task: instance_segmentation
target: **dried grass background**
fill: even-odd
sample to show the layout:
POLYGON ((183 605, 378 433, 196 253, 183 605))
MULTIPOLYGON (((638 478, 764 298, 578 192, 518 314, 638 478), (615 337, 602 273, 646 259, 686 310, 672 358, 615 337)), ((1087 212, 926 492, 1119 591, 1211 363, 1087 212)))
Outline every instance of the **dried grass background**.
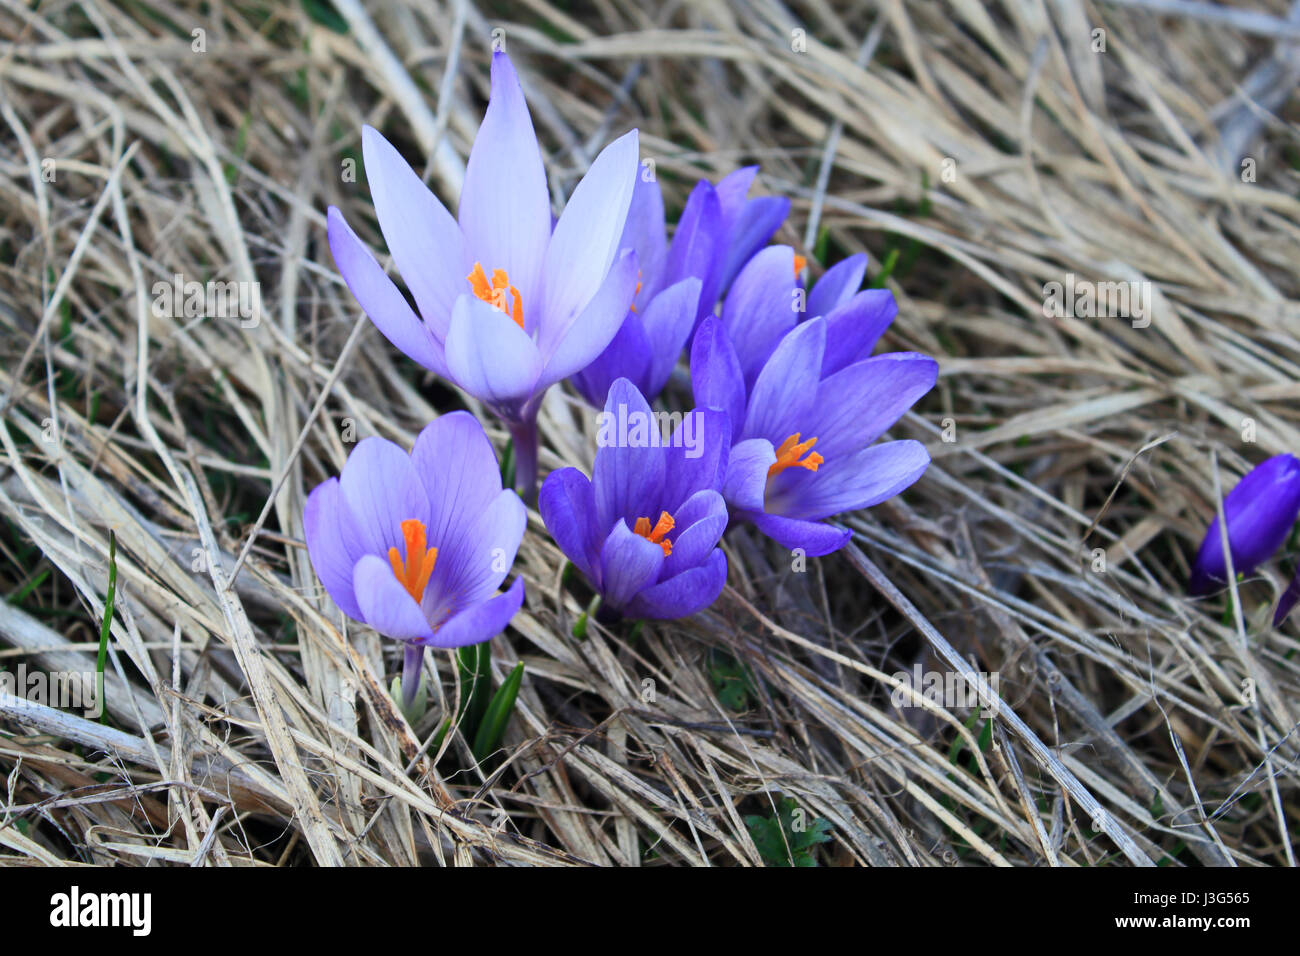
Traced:
MULTIPOLYGON (((1298 627, 1268 623, 1290 561, 1272 563, 1224 596, 1185 598, 1188 562, 1224 491, 1267 454, 1299 450, 1300 206, 1295 103, 1300 31, 1278 0, 1194 18, 1152 2, 665 2, 241 2, 0 0, 0 587, 0 665, 93 671, 114 530, 119 584, 108 663, 107 725, 59 710, 0 708, 0 852, 5 863, 759 865, 744 818, 787 798, 831 828, 819 860, 829 865, 1292 865, 1297 826, 1298 627), (301 538, 304 495, 345 461, 347 428, 408 444, 431 417, 473 402, 422 374, 367 322, 332 266, 323 212, 333 202, 383 257, 364 175, 344 181, 364 121, 380 127, 452 205, 484 103, 493 30, 519 65, 559 202, 605 142, 635 124, 674 210, 695 180, 761 162, 758 190, 792 197, 792 215, 777 239, 811 254, 823 229, 829 262, 865 249, 875 276, 892 249, 899 315, 884 346, 938 355, 941 382, 892 433, 926 440, 935 458, 925 478, 896 501, 845 519, 857 533, 850 549, 793 571, 790 554, 749 531, 728 534, 729 586, 713 609, 685 621, 571 636, 583 601, 560 586, 562 558, 533 511, 515 571, 527 578, 527 606, 492 647, 495 681, 525 662, 519 705, 496 759, 475 769, 459 733, 431 751, 429 738, 459 691, 451 655, 430 654, 431 713, 412 729, 386 694, 400 662, 393 646, 342 617, 314 578, 301 538), (1042 287, 1073 272, 1082 279, 1149 281, 1158 292, 1152 323, 1045 317, 1042 287), (152 316, 152 284, 173 277, 260 282, 261 321, 152 316), (998 715, 890 699, 914 668, 998 675, 998 715), (753 675, 742 710, 721 703, 717 678, 729 654, 753 675)), ((595 415, 559 387, 544 406, 542 470, 592 461, 595 415)), ((499 452, 505 432, 484 417, 499 452)))

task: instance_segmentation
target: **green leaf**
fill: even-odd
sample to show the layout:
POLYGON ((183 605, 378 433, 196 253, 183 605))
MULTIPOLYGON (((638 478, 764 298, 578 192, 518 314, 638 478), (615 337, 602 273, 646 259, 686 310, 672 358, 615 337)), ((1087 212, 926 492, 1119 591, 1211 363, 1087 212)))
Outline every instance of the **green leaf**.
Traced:
POLYGON ((870 282, 868 287, 877 289, 885 287, 887 281, 898 262, 899 254, 899 249, 896 247, 889 250, 886 256, 881 270, 870 282))
POLYGON ((777 804, 777 815, 773 817, 750 815, 743 819, 764 864, 777 867, 814 867, 818 865, 815 854, 816 846, 831 839, 829 822, 819 818, 809 820, 793 798, 786 797, 777 804))
POLYGON ((456 719, 467 739, 471 739, 480 726, 488 706, 490 687, 490 646, 488 641, 460 648, 457 653, 458 666, 461 683, 461 700, 456 719))
POLYGON ((757 689, 749 669, 729 653, 716 648, 711 651, 708 662, 708 674, 720 702, 730 710, 738 712, 748 709, 752 698, 757 698, 757 689))
POLYGON ((496 749, 513 710, 522 679, 524 666, 521 661, 515 667, 493 697, 476 735, 472 749, 476 760, 481 762, 496 749))
POLYGON ((514 487, 515 481, 515 466, 514 443, 512 439, 506 446, 501 458, 501 463, 500 467, 503 487, 508 489, 514 487))
POLYGON ((309 18, 313 21, 341 35, 348 33, 348 23, 336 10, 330 0, 302 0, 303 7, 309 18))

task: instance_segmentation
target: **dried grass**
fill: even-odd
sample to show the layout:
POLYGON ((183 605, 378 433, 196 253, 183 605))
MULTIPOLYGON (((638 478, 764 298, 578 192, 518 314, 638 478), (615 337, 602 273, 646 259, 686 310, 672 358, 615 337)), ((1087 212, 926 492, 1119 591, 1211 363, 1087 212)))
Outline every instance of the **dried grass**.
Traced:
MULTIPOLYGON (((119 588, 109 656, 107 726, 65 712, 0 705, 3 863, 758 865, 745 814, 770 814, 780 794, 832 828, 821 860, 837 865, 1291 864, 1297 815, 1298 631, 1267 622, 1286 566, 1269 566, 1222 598, 1186 599, 1187 561, 1226 487, 1265 455, 1300 449, 1297 158, 1294 30, 1278 2, 1247 23, 1160 17, 1140 3, 807 2, 503 4, 335 0, 343 33, 313 21, 301 3, 84 2, 0 2, 0 366, 1 664, 91 670, 106 589, 108 531, 116 532, 119 588), (301 541, 304 494, 345 460, 344 424, 405 443, 438 412, 474 404, 423 377, 366 323, 332 267, 322 211, 333 202, 382 250, 365 184, 342 181, 363 121, 382 127, 452 200, 485 96, 490 32, 496 27, 520 66, 559 196, 611 136, 635 124, 673 205, 695 179, 761 161, 761 188, 795 200, 781 239, 811 252, 824 229, 830 255, 901 252, 890 283, 901 309, 886 344, 940 356, 941 384, 895 431, 928 441, 935 464, 902 499, 849 518, 854 546, 795 573, 789 555, 746 530, 729 536, 730 586, 712 610, 681 622, 571 636, 582 603, 560 587, 561 557, 534 514, 515 569, 528 580, 527 608, 492 646, 496 680, 522 659, 527 676, 500 755, 479 769, 458 733, 430 753, 430 736, 459 691, 450 656, 429 657, 443 699, 412 729, 388 699, 395 649, 342 618, 315 581, 301 541), (1158 292, 1152 323, 1044 317, 1043 285, 1072 272, 1085 279, 1150 281, 1158 292), (151 285, 171 277, 261 282, 260 323, 152 316, 151 285), (997 719, 926 702, 895 675, 914 667, 999 675, 997 719), (725 652, 753 674, 745 709, 724 707, 714 685, 725 652), (1092 52, 1092 28, 1105 29, 1106 53, 1092 52)), ((543 411, 543 469, 591 462, 595 420, 574 397, 555 389, 543 411)))

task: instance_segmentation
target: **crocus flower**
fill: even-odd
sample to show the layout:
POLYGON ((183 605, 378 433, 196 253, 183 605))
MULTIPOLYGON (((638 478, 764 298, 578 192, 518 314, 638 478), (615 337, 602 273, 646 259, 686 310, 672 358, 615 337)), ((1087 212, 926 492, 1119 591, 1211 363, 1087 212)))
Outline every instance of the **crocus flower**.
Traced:
POLYGON ((457 219, 453 218, 391 145, 372 127, 363 129, 363 155, 381 231, 417 308, 412 308, 334 207, 328 211, 328 241, 341 274, 367 314, 391 343, 423 367, 449 379, 487 405, 506 423, 515 441, 517 485, 530 495, 536 476, 536 413, 548 386, 583 368, 610 343, 627 313, 638 280, 635 254, 618 255, 638 163, 636 130, 608 145, 597 157, 554 225, 541 153, 515 70, 504 52, 493 55, 489 106, 469 156, 457 219))
MULTIPOLYGON (((760 197, 748 200, 747 195, 758 170, 756 165, 737 170, 720 180, 716 188, 720 209, 725 247, 726 251, 721 261, 717 287, 719 294, 726 294, 738 272, 777 231, 789 212, 790 201, 783 197, 760 197)), ((711 315, 714 302, 709 300, 707 311, 711 315)))
MULTIPOLYGON (((1228 527, 1228 539, 1235 573, 1248 574, 1274 554, 1281 546, 1300 512, 1300 460, 1290 454, 1280 454, 1266 460, 1246 474, 1223 499, 1223 511, 1228 527)), ((1216 513, 1201 544, 1193 565, 1189 588, 1192 595, 1202 595, 1213 589, 1215 583, 1226 584, 1227 576, 1219 518, 1216 513)))
POLYGON ((723 414, 709 410, 691 412, 667 441, 660 440, 659 426, 646 401, 630 381, 621 378, 611 385, 604 408, 602 430, 611 433, 596 452, 591 481, 575 467, 553 471, 542 485, 538 505, 546 527, 563 552, 602 597, 600 618, 607 621, 622 617, 669 619, 689 615, 713 602, 726 582, 727 560, 717 544, 728 523, 727 506, 718 491, 727 453, 726 426, 723 414))
POLYGON ((524 601, 524 581, 518 577, 505 593, 496 593, 514 559, 525 529, 526 511, 515 492, 503 489, 496 456, 478 421, 466 411, 441 416, 420 433, 409 455, 393 442, 377 437, 364 438, 352 451, 339 477, 326 480, 309 494, 304 515, 306 541, 313 568, 332 599, 346 615, 405 645, 403 691, 407 706, 415 698, 423 647, 454 648, 487 641, 502 630, 524 601))
POLYGON ((718 267, 723 251, 720 206, 712 186, 702 182, 689 199, 671 245, 666 241, 663 203, 658 183, 638 175, 620 247, 635 252, 640 269, 634 300, 619 330, 604 351, 569 379, 591 406, 603 407, 610 385, 618 378, 629 378, 648 401, 653 401, 664 387, 694 327, 706 281, 716 301, 718 267))
POLYGON ((790 246, 771 246, 755 254, 738 275, 722 307, 721 320, 737 352, 747 388, 752 388, 759 372, 780 341, 799 323, 824 315, 827 324, 826 347, 821 374, 823 378, 871 354, 872 349, 898 312, 892 292, 880 288, 858 291, 866 272, 866 254, 851 255, 828 270, 805 297, 799 281, 803 263, 790 246))
POLYGON ((742 362, 722 321, 708 318, 697 332, 690 359, 696 405, 724 410, 732 427, 732 444, 722 490, 735 520, 752 520, 762 532, 787 547, 814 557, 827 554, 846 544, 851 534, 822 522, 833 515, 874 505, 901 492, 919 478, 931 460, 922 443, 910 440, 871 444, 936 383, 937 362, 919 353, 890 353, 856 361, 828 372, 828 356, 836 353, 827 318, 819 316, 795 326, 779 341, 748 387, 742 362))
POLYGON ((778 197, 745 198, 758 167, 747 167, 726 176, 716 186, 701 179, 689 195, 670 245, 667 240, 663 201, 657 180, 638 176, 620 248, 634 250, 641 270, 635 301, 618 333, 603 353, 570 379, 589 404, 602 407, 610 385, 621 376, 632 381, 648 401, 654 401, 664 387, 688 339, 700 321, 714 312, 716 302, 732 283, 737 273, 773 235, 788 213, 789 201, 778 197))

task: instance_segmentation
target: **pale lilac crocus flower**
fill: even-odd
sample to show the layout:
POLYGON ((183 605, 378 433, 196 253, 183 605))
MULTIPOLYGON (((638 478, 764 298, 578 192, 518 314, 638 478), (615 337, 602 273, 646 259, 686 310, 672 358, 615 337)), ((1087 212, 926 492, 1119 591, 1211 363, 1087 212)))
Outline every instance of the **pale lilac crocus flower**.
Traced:
POLYGON ((614 338, 634 296, 638 269, 635 254, 620 254, 619 248, 638 166, 638 141, 635 129, 607 146, 597 157, 554 225, 541 152, 515 70, 504 52, 492 56, 490 101, 470 154, 457 218, 453 218, 392 146, 372 127, 363 129, 363 155, 377 215, 385 241, 416 305, 414 310, 333 206, 328 213, 329 243, 340 272, 367 314, 390 342, 420 365, 450 380, 488 406, 508 426, 515 443, 517 487, 530 496, 536 482, 537 411, 546 388, 588 365, 614 338))
POLYGON ((363 439, 351 453, 339 477, 326 480, 309 494, 303 515, 307 548, 315 572, 337 606, 348 616, 405 645, 403 698, 409 708, 418 687, 423 647, 455 648, 486 641, 501 632, 522 604, 525 586, 519 577, 505 593, 496 593, 513 562, 527 523, 524 504, 512 490, 503 490, 496 456, 478 421, 466 411, 442 416, 421 431, 410 453, 380 436, 363 439))

